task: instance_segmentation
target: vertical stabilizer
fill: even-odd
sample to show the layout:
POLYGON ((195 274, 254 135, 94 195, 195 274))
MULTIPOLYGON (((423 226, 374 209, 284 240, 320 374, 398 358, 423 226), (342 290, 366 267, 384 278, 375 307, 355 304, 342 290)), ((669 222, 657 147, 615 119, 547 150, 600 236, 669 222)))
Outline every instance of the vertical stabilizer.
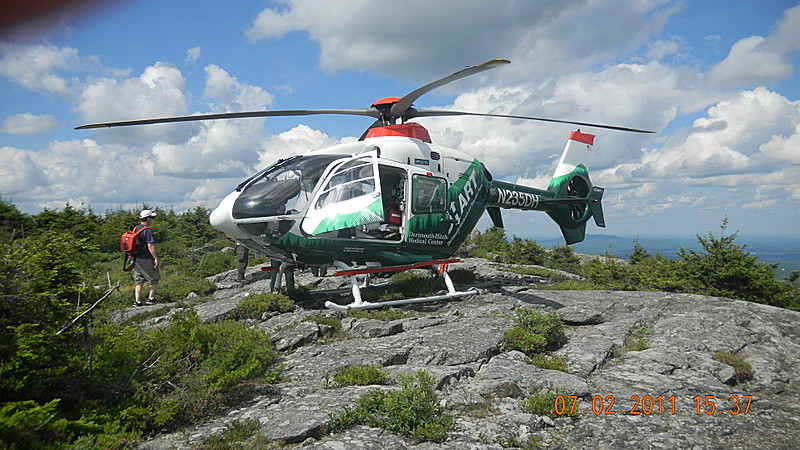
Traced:
POLYGON ((576 173, 586 174, 588 178, 588 172, 592 148, 595 136, 577 131, 573 131, 570 136, 554 173, 553 178, 550 183, 548 190, 555 193, 557 196, 561 196, 565 193, 562 192, 571 176, 576 173))

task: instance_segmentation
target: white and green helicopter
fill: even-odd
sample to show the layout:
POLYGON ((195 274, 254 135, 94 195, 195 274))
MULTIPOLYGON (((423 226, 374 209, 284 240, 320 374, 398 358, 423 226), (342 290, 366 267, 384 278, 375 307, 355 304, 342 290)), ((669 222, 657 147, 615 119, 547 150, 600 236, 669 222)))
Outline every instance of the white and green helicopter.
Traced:
POLYGON ((451 259, 486 210, 496 227, 503 227, 500 208, 544 211, 560 226, 567 245, 583 241, 587 221, 592 217, 598 227, 605 227, 601 202, 604 190, 591 184, 588 169, 594 135, 572 131, 548 188, 541 189, 495 180, 483 163, 463 152, 434 144, 424 126, 407 120, 419 117, 467 115, 535 120, 642 133, 653 132, 622 127, 535 117, 415 108, 411 104, 425 93, 459 79, 510 63, 500 59, 469 67, 421 87, 403 97, 386 97, 363 109, 283 110, 196 115, 83 125, 81 129, 220 119, 335 114, 368 116, 377 119, 358 141, 320 149, 278 161, 239 184, 210 215, 210 224, 248 248, 281 263, 279 273, 294 267, 338 267, 337 275, 350 276, 354 300, 349 306, 327 303, 330 308, 366 308, 422 302, 471 295, 476 291, 457 292, 447 273, 447 265, 458 260, 451 259), (363 302, 356 274, 366 274, 366 285, 371 274, 403 270, 437 265, 449 290, 444 295, 376 303, 363 302))

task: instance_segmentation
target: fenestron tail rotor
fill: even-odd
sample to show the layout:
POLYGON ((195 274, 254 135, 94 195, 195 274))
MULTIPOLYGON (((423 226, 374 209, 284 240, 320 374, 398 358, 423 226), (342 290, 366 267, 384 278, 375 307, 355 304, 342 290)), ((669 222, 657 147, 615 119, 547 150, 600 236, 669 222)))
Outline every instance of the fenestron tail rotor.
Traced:
POLYGON ((481 113, 448 110, 416 109, 412 107, 413 102, 426 93, 457 80, 511 63, 503 59, 494 59, 475 66, 468 67, 419 88, 401 98, 387 98, 374 104, 368 108, 350 109, 278 110, 220 113, 132 120, 89 124, 76 127, 75 130, 131 126, 167 123, 245 118, 322 115, 352 115, 372 117, 386 125, 393 124, 399 119, 403 121, 418 117, 457 116, 477 116, 507 118, 559 123, 640 133, 655 133, 653 131, 610 125, 528 116, 481 113), (384 100, 389 99, 393 101, 387 104, 384 100))

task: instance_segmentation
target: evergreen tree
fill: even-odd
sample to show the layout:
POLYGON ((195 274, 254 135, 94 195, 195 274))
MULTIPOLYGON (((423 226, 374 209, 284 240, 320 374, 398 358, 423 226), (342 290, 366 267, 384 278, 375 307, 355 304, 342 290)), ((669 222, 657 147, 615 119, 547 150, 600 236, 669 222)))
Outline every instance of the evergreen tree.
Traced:
POLYGON ((791 285, 774 279, 776 266, 759 261, 757 257, 748 252, 746 245, 739 245, 735 243, 738 233, 725 235, 728 223, 727 218, 723 220, 720 235, 716 236, 710 232, 705 236, 696 235, 703 248, 703 252, 681 248, 679 254, 682 263, 681 270, 683 276, 698 288, 699 293, 709 295, 739 299, 783 307, 797 307, 797 294, 791 285))
POLYGON ((31 228, 33 223, 30 216, 21 212, 15 205, 0 198, 0 239, 5 235, 10 235, 15 234, 20 235, 24 235, 25 230, 31 228))
POLYGON ((507 262, 513 263, 542 265, 547 261, 548 257, 547 249, 537 244, 535 240, 525 238, 525 239, 514 236, 507 254, 507 262))

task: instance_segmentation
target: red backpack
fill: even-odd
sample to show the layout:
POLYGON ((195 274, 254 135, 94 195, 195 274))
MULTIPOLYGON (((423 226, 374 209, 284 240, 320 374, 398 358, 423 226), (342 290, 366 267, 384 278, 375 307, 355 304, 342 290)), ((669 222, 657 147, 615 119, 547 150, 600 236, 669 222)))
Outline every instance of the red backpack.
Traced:
POLYGON ((126 253, 123 265, 123 270, 127 272, 133 269, 135 265, 135 254, 138 248, 141 244, 140 234, 145 230, 151 228, 146 226, 136 230, 136 226, 133 230, 123 233, 120 239, 120 250, 126 253))

